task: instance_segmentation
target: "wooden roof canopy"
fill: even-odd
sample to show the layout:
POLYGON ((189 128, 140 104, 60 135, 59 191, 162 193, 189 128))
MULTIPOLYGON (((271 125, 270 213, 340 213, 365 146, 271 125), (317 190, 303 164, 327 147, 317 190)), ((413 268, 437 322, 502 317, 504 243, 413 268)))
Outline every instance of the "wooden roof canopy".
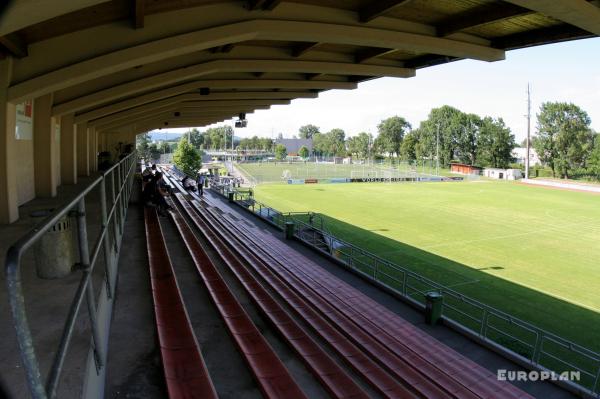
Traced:
POLYGON ((76 123, 86 122, 100 131, 132 131, 137 133, 161 127, 201 126, 276 104, 287 104, 294 98, 315 98, 322 90, 355 88, 358 82, 385 76, 407 78, 415 75, 417 69, 467 58, 490 62, 504 59, 506 50, 600 35, 600 2, 581 0, 322 0, 261 0, 239 1, 216 0, 55 0, 46 2, 17 0, 4 7, 0 21, 0 57, 12 58, 12 74, 7 101, 16 102, 53 93, 53 116, 72 115, 76 123))

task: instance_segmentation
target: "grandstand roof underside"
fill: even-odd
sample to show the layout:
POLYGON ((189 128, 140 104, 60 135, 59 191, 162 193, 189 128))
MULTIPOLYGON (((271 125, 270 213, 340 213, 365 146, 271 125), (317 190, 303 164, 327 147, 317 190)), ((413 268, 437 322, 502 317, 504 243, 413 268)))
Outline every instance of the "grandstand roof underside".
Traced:
POLYGON ((17 102, 47 94, 53 94, 53 116, 75 114, 75 122, 95 126, 97 131, 129 131, 138 133, 160 127, 197 126, 213 123, 275 104, 286 104, 294 98, 313 98, 325 89, 354 89, 359 82, 383 76, 410 78, 421 68, 468 58, 490 62, 504 59, 506 50, 600 35, 600 1, 572 0, 300 0, 290 1, 268 0, 235 1, 217 0, 56 0, 49 2, 18 0, 5 7, 0 22, 0 58, 12 58, 12 70, 7 101, 17 102))

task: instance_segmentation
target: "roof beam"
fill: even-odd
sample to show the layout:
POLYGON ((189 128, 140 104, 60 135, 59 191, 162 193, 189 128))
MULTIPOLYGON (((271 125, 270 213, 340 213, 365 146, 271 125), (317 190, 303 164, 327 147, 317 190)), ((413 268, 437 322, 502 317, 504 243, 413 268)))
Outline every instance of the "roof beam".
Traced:
POLYGON ((495 47, 502 48, 508 50, 552 43, 569 40, 596 37, 597 36, 587 31, 568 24, 560 25, 537 29, 532 31, 518 33, 494 39, 491 44, 495 47))
MULTIPOLYGON (((325 81, 310 82, 303 80, 237 80, 200 80, 167 88, 115 103, 86 112, 86 117, 82 120, 89 120, 98 118, 119 111, 184 93, 205 87, 211 89, 235 89, 242 87, 249 89, 273 89, 275 88, 297 90, 314 89, 324 90, 333 89, 354 89, 358 86, 354 83, 325 81)), ((83 109, 88 108, 84 103, 79 102, 79 98, 75 100, 53 106, 53 116, 58 116, 83 109)))
MULTIPOLYGON (((85 103, 89 107, 113 101, 126 96, 186 80, 221 72, 273 72, 314 73, 321 73, 339 75, 355 75, 378 76, 409 77, 414 76, 414 70, 399 67, 346 63, 309 61, 275 60, 228 59, 226 60, 216 60, 177 69, 115 86, 78 98, 72 102, 85 103)), ((64 102, 63 109, 71 107, 64 102)))
POLYGON ((320 43, 316 42, 308 42, 304 43, 301 43, 293 47, 292 52, 292 56, 296 58, 297 58, 303 55, 307 52, 316 48, 320 43))
POLYGON ((495 22, 501 21, 510 18, 533 13, 531 10, 517 5, 503 2, 474 8, 475 9, 453 16, 439 24, 436 28, 438 36, 442 37, 447 36, 460 31, 495 22))
POLYGON ((0 25, 0 35, 4 35, 11 32, 17 31, 31 25, 71 12, 98 4, 107 2, 109 0, 80 0, 76 1, 70 0, 54 0, 51 2, 29 1, 3 1, 8 4, 2 15, 2 22, 0 25))
POLYGON ((132 24, 134 29, 140 29, 144 27, 145 11, 145 0, 131 0, 131 7, 132 11, 131 14, 132 24))
POLYGON ((147 104, 134 108, 112 114, 93 120, 88 120, 88 126, 100 125, 121 119, 125 119, 148 112, 161 112, 158 110, 163 110, 178 106, 209 108, 224 108, 237 106, 248 107, 252 106, 283 105, 289 104, 292 100, 286 99, 252 100, 224 100, 202 101, 182 101, 179 99, 168 99, 153 103, 147 104))
POLYGON ((306 75, 305 73, 305 78, 310 81, 314 81, 317 77, 319 77, 323 75, 322 73, 307 73, 306 75))
MULTIPOLYGON (((216 93, 205 96, 197 93, 183 94, 152 103, 149 103, 159 106, 170 104, 183 101, 202 101, 211 102, 217 100, 283 100, 299 98, 317 98, 319 93, 309 92, 252 92, 239 91, 233 92, 216 93)), ((87 113, 75 115, 74 123, 79 123, 95 119, 94 117, 89 117, 95 113, 93 111, 87 113)))
POLYGON ((420 34, 368 27, 297 21, 265 20, 249 20, 174 36, 119 50, 45 73, 11 86, 8 91, 8 99, 12 102, 17 102, 30 97, 36 97, 129 68, 218 46, 250 40, 287 40, 303 42, 320 42, 386 48, 423 53, 429 53, 488 61, 504 60, 504 51, 483 45, 420 34))
POLYGON ((0 36, 0 44, 6 48, 11 54, 17 58, 25 58, 28 54, 28 47, 26 42, 16 33, 12 33, 4 36, 0 36))
POLYGON ((254 109, 250 108, 246 109, 239 109, 219 112, 194 112, 194 111, 183 113, 176 117, 173 112, 167 112, 160 114, 154 114, 147 116, 131 119, 127 121, 120 121, 100 127, 98 130, 109 130, 133 124, 147 123, 151 121, 161 122, 165 127, 164 122, 173 123, 193 123, 197 120, 223 120, 231 118, 242 112, 248 114, 253 113, 254 109))
POLYGON ((366 48, 357 52, 355 55, 355 63, 362 63, 368 60, 392 53, 396 51, 395 49, 386 49, 371 47, 373 48, 366 48))
POLYGON ((373 1, 363 8, 359 12, 359 18, 360 22, 366 23, 395 9, 411 0, 379 0, 377 1, 373 1))
POLYGON ((209 49, 210 52, 214 54, 219 53, 228 53, 232 51, 234 47, 234 45, 232 44, 226 44, 228 45, 219 46, 209 49))
POLYGON ((511 3, 527 8, 558 20, 567 23, 594 34, 600 36, 600 7, 597 6, 585 0, 505 0, 511 3))
POLYGON ((270 11, 276 8, 281 2, 281 0, 249 0, 248 3, 247 8, 250 10, 255 10, 260 9, 264 11, 270 11))
POLYGON ((441 64, 458 60, 460 58, 454 57, 441 56, 436 54, 429 54, 421 56, 405 61, 405 66, 413 68, 419 68, 433 66, 441 64))
POLYGON ((269 109, 271 105, 241 106, 231 107, 209 108, 187 107, 181 103, 151 111, 144 112, 128 118, 122 118, 104 121, 93 125, 100 130, 130 123, 130 121, 136 121, 155 118, 159 115, 166 117, 170 116, 175 119, 182 118, 182 119, 192 115, 194 116, 207 115, 234 115, 244 112, 248 113, 260 109, 269 109), (176 112, 180 116, 174 116, 176 112))

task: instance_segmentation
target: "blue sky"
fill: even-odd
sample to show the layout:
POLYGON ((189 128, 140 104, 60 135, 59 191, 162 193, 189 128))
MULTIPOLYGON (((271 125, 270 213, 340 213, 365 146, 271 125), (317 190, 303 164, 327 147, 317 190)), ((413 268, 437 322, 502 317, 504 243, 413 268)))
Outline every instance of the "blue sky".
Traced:
POLYGON ((359 84, 358 89, 350 91, 331 90, 320 94, 318 99, 296 99, 289 105, 277 105, 268 110, 260 110, 247 116, 248 128, 234 130, 237 136, 246 137, 254 135, 275 137, 280 131, 286 138, 298 133, 298 127, 310 123, 319 126, 323 132, 336 128, 342 128, 351 136, 363 131, 375 134, 380 120, 395 115, 403 116, 414 126, 427 117, 431 108, 447 104, 457 107, 463 111, 503 118, 519 141, 526 136, 526 90, 528 81, 532 87, 532 132, 535 132, 535 115, 543 101, 560 101, 573 102, 588 112, 592 120, 592 128, 600 132, 600 37, 506 52, 506 60, 492 63, 466 60, 418 70, 416 77, 408 79, 384 78, 359 84))

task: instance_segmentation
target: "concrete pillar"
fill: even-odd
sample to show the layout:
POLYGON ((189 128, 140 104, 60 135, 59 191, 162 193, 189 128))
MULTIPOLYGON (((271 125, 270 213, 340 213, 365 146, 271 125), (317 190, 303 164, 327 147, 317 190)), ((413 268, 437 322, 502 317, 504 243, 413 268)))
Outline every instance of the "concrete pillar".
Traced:
POLYGON ((18 200, 15 169, 10 154, 14 154, 15 138, 16 106, 7 102, 7 88, 9 87, 12 74, 12 58, 8 57, 0 61, 0 224, 12 223, 18 219, 18 200))
POLYGON ((56 196, 56 189, 57 183, 55 173, 55 160, 56 152, 55 125, 51 114, 53 99, 52 94, 48 94, 34 100, 34 160, 35 190, 36 196, 43 197, 52 197, 56 196))
POLYGON ((61 150, 61 128, 60 130, 61 117, 52 117, 53 126, 55 130, 55 142, 54 151, 55 155, 53 159, 55 160, 53 172, 56 179, 56 183, 57 187, 62 184, 61 167, 61 158, 60 154, 61 150))
POLYGON ((83 123, 77 124, 76 131, 77 129, 77 162, 78 176, 90 176, 89 151, 89 138, 88 134, 87 123, 83 123))
POLYGON ((77 184, 77 131, 76 126, 74 123, 74 114, 61 116, 61 140, 60 142, 61 146, 60 150, 61 158, 61 176, 62 184, 77 184))
POLYGON ((94 172, 98 170, 96 165, 98 160, 98 155, 96 139, 96 128, 92 127, 88 127, 88 149, 90 153, 89 157, 90 157, 89 161, 90 167, 90 172, 94 172))
POLYGON ((90 135, 91 139, 92 155, 91 159, 92 169, 95 172, 99 171, 98 170, 98 151, 99 153, 98 147, 99 149, 98 140, 98 133, 95 128, 96 127, 91 127, 89 132, 91 136, 90 135))

